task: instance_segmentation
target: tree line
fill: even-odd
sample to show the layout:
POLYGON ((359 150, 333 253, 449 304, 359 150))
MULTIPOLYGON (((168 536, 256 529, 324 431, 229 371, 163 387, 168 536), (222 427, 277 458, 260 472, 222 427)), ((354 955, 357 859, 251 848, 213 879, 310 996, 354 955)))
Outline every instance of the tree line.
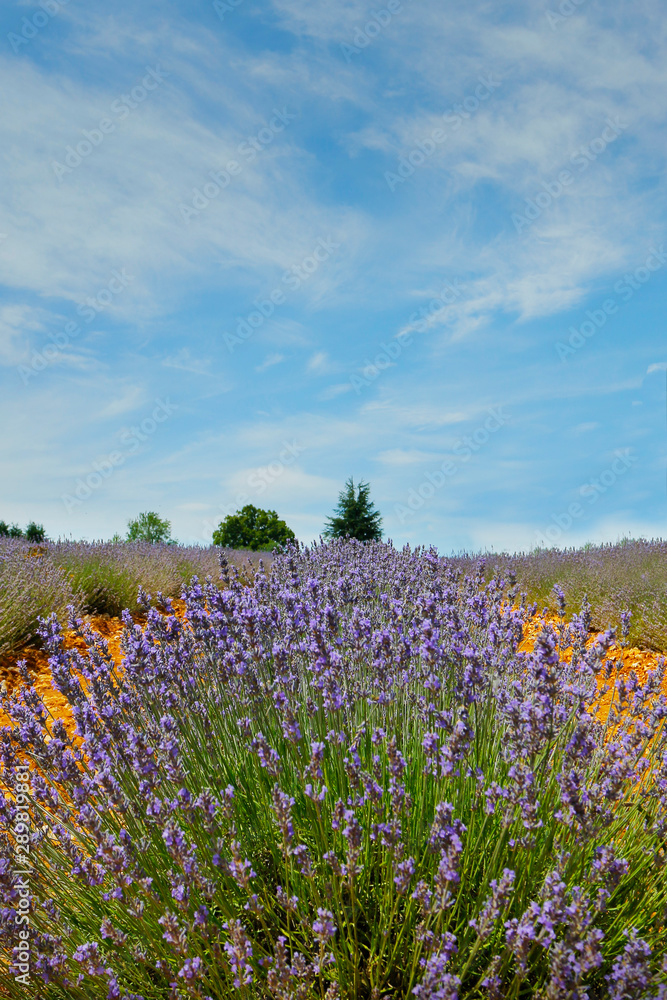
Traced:
MULTIPOLYGON (((296 539, 294 532, 274 510, 264 510, 249 504, 224 519, 213 533, 213 544, 230 548, 269 551, 283 546, 296 539)), ((382 517, 370 498, 370 485, 362 480, 355 489, 353 478, 349 477, 339 495, 338 502, 322 533, 325 539, 352 538, 363 542, 382 540, 382 517)), ((156 543, 177 544, 171 537, 171 522, 153 511, 143 512, 128 522, 126 537, 115 534, 112 542, 137 541, 156 543)), ((0 536, 23 538, 32 543, 44 542, 46 536, 44 526, 31 522, 24 531, 16 524, 8 525, 0 520, 0 536)))

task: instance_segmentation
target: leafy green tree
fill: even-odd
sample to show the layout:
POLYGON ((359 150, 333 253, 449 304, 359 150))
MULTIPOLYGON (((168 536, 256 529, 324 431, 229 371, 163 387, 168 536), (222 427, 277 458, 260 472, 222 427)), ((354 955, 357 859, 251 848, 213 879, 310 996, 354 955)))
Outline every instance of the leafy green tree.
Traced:
POLYGON ((327 519, 327 525, 323 533, 325 538, 341 538, 348 537, 363 541, 380 541, 382 537, 382 516, 370 500, 370 485, 361 481, 358 486, 356 495, 352 476, 339 495, 339 499, 334 516, 327 519))
POLYGON ((29 541, 35 543, 42 543, 45 539, 45 530, 43 525, 39 525, 32 521, 28 525, 25 532, 25 538, 29 541))
POLYGON ((4 520, 0 520, 0 537, 9 537, 9 527, 4 520))
POLYGON ((213 533, 213 544, 231 548, 269 551, 290 541, 295 541, 295 535, 284 520, 279 519, 277 513, 272 510, 266 511, 248 504, 234 514, 227 516, 213 533))
POLYGON ((127 541, 143 541, 153 543, 170 543, 171 527, 170 521, 163 519, 155 512, 141 512, 137 518, 128 521, 127 541))

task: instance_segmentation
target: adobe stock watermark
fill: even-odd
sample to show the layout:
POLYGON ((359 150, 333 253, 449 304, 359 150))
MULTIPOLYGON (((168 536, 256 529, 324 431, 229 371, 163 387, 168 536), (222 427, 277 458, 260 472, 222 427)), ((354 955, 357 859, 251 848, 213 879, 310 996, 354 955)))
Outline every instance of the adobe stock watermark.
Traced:
MULTIPOLYGON (((399 184, 403 184, 415 173, 416 169, 423 165, 449 137, 448 132, 441 128, 434 128, 430 134, 419 141, 411 151, 399 159, 396 172, 385 171, 384 176, 390 190, 394 192, 399 184)), ((502 80, 494 80, 493 75, 489 73, 486 77, 480 76, 474 94, 465 97, 461 103, 455 105, 442 115, 443 124, 449 127, 452 133, 458 131, 466 120, 470 119, 484 102, 488 100, 502 85, 502 80)))
MULTIPOLYGON (((211 179, 198 188, 194 188, 190 205, 180 203, 179 208, 182 219, 188 224, 203 211, 230 185, 233 176, 237 176, 242 172, 243 164, 236 160, 229 160, 224 169, 209 171, 208 175, 211 179)), ((288 124, 297 119, 298 115, 290 112, 285 107, 281 109, 274 108, 272 117, 266 125, 259 129, 255 136, 250 136, 238 145, 237 152, 247 165, 252 163, 260 153, 270 145, 279 133, 283 132, 288 124)))
POLYGON ((77 478, 73 493, 61 494, 61 499, 68 514, 79 507, 112 476, 115 470, 123 465, 139 448, 142 443, 148 440, 165 421, 169 419, 177 406, 168 400, 157 399, 151 415, 143 419, 140 424, 123 430, 120 436, 121 443, 125 446, 124 450, 116 450, 92 463, 92 471, 84 477, 77 478))
POLYGON ((555 31, 557 27, 560 23, 564 22, 576 12, 588 0, 562 0, 558 7, 558 13, 550 9, 545 12, 547 19, 552 31, 555 31))
POLYGON ((455 317, 451 315, 453 303, 462 296, 464 289, 457 278, 445 283, 440 290, 439 294, 430 300, 427 304, 422 306, 409 317, 408 328, 420 333, 428 331, 436 317, 445 325, 452 326, 455 322, 455 317), (442 313, 447 309, 447 315, 443 318, 442 313))
POLYGON ((21 30, 20 34, 10 32, 7 36, 10 45, 14 53, 18 54, 22 46, 29 44, 56 15, 62 7, 68 4, 71 0, 40 0, 38 6, 42 9, 35 12, 31 18, 23 17, 21 30))
MULTIPOLYGON (((97 128, 80 130, 84 137, 75 146, 67 145, 62 163, 53 159, 51 166, 54 173, 61 184, 66 174, 70 174, 102 144, 107 136, 116 130, 116 122, 107 116, 100 119, 97 128)), ((123 94, 110 104, 110 112, 116 117, 118 122, 122 122, 147 99, 149 93, 155 90, 170 74, 160 69, 159 64, 154 68, 146 67, 147 73, 128 94, 123 94)))
MULTIPOLYGON (((639 460, 631 454, 630 449, 622 449, 615 452, 616 457, 609 467, 602 472, 598 477, 587 482, 579 487, 579 496, 586 500, 589 506, 593 505, 617 483, 618 479, 625 475, 632 466, 639 460)), ((585 516, 585 508, 582 503, 573 502, 568 505, 567 509, 559 514, 552 514, 551 519, 554 523, 547 526, 543 532, 535 531, 538 547, 547 548, 560 540, 566 532, 570 530, 575 522, 585 516)))
POLYGON ((357 395, 365 388, 371 385, 383 371, 393 366, 394 362, 400 357, 406 348, 412 345, 413 339, 409 332, 400 332, 393 337, 389 344, 382 342, 379 351, 373 360, 366 359, 360 375, 355 373, 350 376, 350 382, 357 395))
MULTIPOLYGON (((65 324, 63 331, 49 333, 52 343, 46 345, 40 352, 33 350, 30 365, 17 365, 17 371, 25 386, 37 374, 44 370, 60 358, 62 353, 81 332, 81 326, 73 320, 65 324)), ((88 323, 92 322, 95 318, 107 309, 114 299, 118 295, 134 280, 134 276, 128 274, 125 268, 112 270, 110 281, 93 296, 88 297, 77 308, 77 313, 88 323)))
MULTIPOLYGON (((555 349, 560 359, 566 361, 586 344, 598 331, 604 327, 609 317, 615 314, 619 307, 619 300, 612 298, 604 300, 599 309, 587 310, 585 314, 587 318, 578 326, 572 325, 569 329, 570 335, 566 343, 561 341, 556 342, 555 349)), ((657 248, 652 248, 644 264, 617 281, 613 287, 622 304, 627 303, 643 285, 649 281, 652 274, 661 269, 667 261, 664 244, 657 248)))
POLYGON ((510 418, 504 411, 504 405, 488 408, 489 417, 470 435, 465 435, 451 448, 457 459, 445 459, 437 469, 427 473, 419 486, 408 491, 406 504, 394 504, 394 512, 402 525, 419 510, 452 478, 458 474, 462 464, 467 462, 486 445, 492 436, 509 422, 510 418))
MULTIPOLYGON (((233 503, 229 505, 218 505, 219 516, 225 518, 234 514, 244 506, 265 493, 304 452, 307 448, 295 440, 283 442, 283 446, 276 459, 265 466, 259 467, 249 474, 246 481, 247 489, 252 492, 241 491, 237 495, 233 503)), ((210 542, 212 534, 219 526, 220 520, 205 519, 202 523, 202 538, 210 542)))
POLYGON ((451 316, 453 303, 462 295, 463 290, 457 278, 445 283, 437 296, 411 314, 406 328, 395 335, 389 343, 382 342, 379 351, 372 360, 367 358, 361 371, 350 376, 350 383, 357 394, 374 382, 384 370, 392 367, 394 363, 413 342, 411 331, 425 332, 430 328, 431 322, 437 316, 444 325, 453 326, 456 318, 451 316), (447 310, 447 316, 442 315, 444 310, 447 310))
MULTIPOLYGON (((230 354, 239 345, 250 338, 273 314, 276 308, 287 302, 287 295, 281 286, 276 286, 268 294, 266 298, 257 297, 252 303, 257 307, 244 317, 237 317, 238 322, 234 333, 224 332, 223 339, 230 354)), ((327 261, 336 250, 340 249, 342 244, 335 242, 330 236, 326 239, 320 238, 312 252, 297 264, 293 264, 282 276, 281 284, 293 291, 297 290, 315 274, 322 264, 327 261)))
POLYGON ((15 956, 12 961, 11 966, 15 981, 27 986, 30 982, 30 899, 31 895, 30 880, 32 873, 30 858, 30 843, 31 819, 29 808, 31 803, 30 792, 30 769, 28 764, 16 764, 15 804, 17 808, 12 823, 12 833, 15 844, 16 864, 13 873, 13 886, 18 894, 18 902, 13 904, 14 918, 19 944, 14 950, 15 956))
MULTIPOLYGON (((574 182, 576 175, 566 168, 560 172, 557 179, 552 181, 541 181, 542 191, 537 194, 534 199, 526 199, 524 214, 512 213, 511 219, 518 234, 529 227, 562 196, 565 190, 574 182)), ((606 121, 606 126, 601 135, 585 145, 580 147, 571 154, 569 160, 572 166, 577 166, 581 174, 629 127, 617 117, 613 121, 610 117, 606 121)))

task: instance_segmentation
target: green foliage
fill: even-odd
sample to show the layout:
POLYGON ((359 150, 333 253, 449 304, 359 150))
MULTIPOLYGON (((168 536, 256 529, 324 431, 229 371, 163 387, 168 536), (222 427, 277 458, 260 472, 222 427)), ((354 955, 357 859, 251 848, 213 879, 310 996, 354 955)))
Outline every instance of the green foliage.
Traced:
POLYGON ((353 478, 347 480, 344 490, 340 494, 335 516, 327 519, 328 523, 323 533, 324 537, 332 539, 349 537, 361 541, 380 541, 382 537, 382 516, 369 499, 370 485, 361 481, 355 494, 353 478))
POLYGON ((25 537, 29 542, 36 543, 42 543, 45 539, 45 530, 43 525, 39 525, 32 521, 28 525, 25 532, 25 537))
POLYGON ((43 526, 31 521, 24 532, 17 524, 8 525, 4 520, 0 520, 0 537, 23 538, 32 543, 42 543, 45 539, 45 530, 43 526))
POLYGON ((5 521, 0 521, 0 537, 4 537, 19 538, 23 537, 23 531, 17 524, 7 525, 5 521))
POLYGON ((227 516, 213 533, 213 544, 231 548, 270 551, 295 539, 295 535, 284 520, 279 519, 277 513, 272 510, 266 511, 247 504, 234 514, 227 516))
POLYGON ((142 541, 152 543, 165 543, 170 541, 171 531, 170 521, 163 519, 155 512, 141 512, 137 518, 130 520, 128 524, 127 541, 142 541))

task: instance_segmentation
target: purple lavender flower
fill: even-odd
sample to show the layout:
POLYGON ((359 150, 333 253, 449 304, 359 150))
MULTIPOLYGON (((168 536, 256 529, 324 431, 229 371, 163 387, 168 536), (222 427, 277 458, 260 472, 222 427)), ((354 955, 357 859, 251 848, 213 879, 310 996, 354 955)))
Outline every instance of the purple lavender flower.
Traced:
POLYGON ((204 968, 202 960, 199 956, 192 959, 188 958, 178 972, 178 976, 188 981, 192 981, 201 978, 203 973, 204 968))
POLYGON ((636 929, 625 931, 628 941, 621 956, 614 963, 611 974, 606 977, 609 987, 609 994, 610 1000, 634 1000, 643 996, 644 992, 651 983, 651 972, 650 968, 651 950, 647 942, 638 937, 636 929))
POLYGON ((515 881, 516 873, 505 867, 501 880, 491 880, 490 887, 492 891, 491 895, 484 904, 478 918, 470 920, 469 924, 478 934, 482 941, 486 940, 492 932, 493 926, 506 907, 515 881))
POLYGON ((273 804, 273 811, 276 823, 282 835, 284 845, 290 846, 294 836, 294 831, 291 814, 291 809, 294 804, 294 798, 289 796, 280 789, 279 785, 275 784, 273 790, 272 798, 273 804))
POLYGON ((240 922, 232 919, 222 925, 228 932, 230 940, 223 945, 228 958, 233 977, 234 986, 238 989, 253 982, 253 968, 250 960, 253 955, 252 944, 240 922))
POLYGON ((410 857, 396 865, 395 869, 394 880, 395 887, 398 895, 406 895, 412 878, 415 872, 415 862, 414 858, 410 857))
POLYGON ((74 960, 82 964, 89 975, 97 976, 105 974, 107 969, 103 962, 102 957, 99 952, 99 945, 95 942, 90 942, 77 947, 73 954, 74 960))
POLYGON ((425 963, 425 970, 421 983, 413 988, 412 993, 423 1000, 457 1000, 460 981, 458 977, 446 971, 449 958, 448 952, 438 952, 428 958, 425 963))
POLYGON ((298 897, 295 896, 289 897, 280 884, 276 889, 276 897, 279 903, 289 912, 296 913, 298 909, 298 897))
POLYGON ((278 777, 281 771, 280 758, 276 750, 270 747, 264 735, 260 731, 251 743, 251 747, 257 755, 260 761, 261 766, 273 777, 278 777))
POLYGON ((330 911, 318 907, 317 912, 318 916, 312 925, 313 936, 318 942, 325 943, 336 935, 336 926, 334 922, 334 915, 330 911))

